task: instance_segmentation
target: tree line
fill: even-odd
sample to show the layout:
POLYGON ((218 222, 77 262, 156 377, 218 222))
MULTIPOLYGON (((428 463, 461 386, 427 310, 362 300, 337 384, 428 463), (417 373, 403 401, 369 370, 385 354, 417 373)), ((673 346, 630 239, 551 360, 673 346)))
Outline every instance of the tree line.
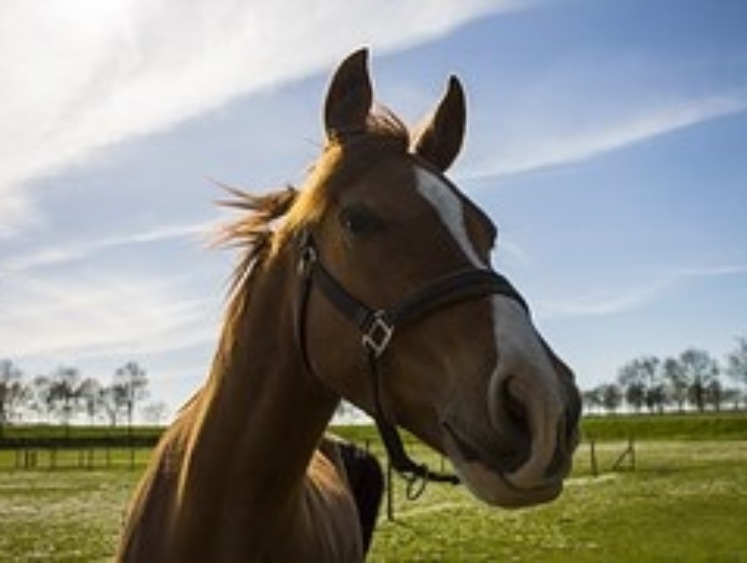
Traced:
MULTIPOLYGON (((76 367, 61 366, 50 373, 29 377, 10 360, 4 358, 0 363, 0 436, 5 425, 22 422, 58 423, 66 427, 73 421, 84 421, 90 424, 105 422, 112 426, 124 423, 132 425, 137 409, 149 396, 147 372, 137 362, 128 362, 115 370, 109 382, 104 383, 95 377, 84 377, 76 367)), ((168 407, 162 401, 146 405, 141 411, 144 419, 155 424, 162 423, 168 407)))
POLYGON ((698 348, 688 348, 677 356, 662 358, 650 355, 641 356, 630 361, 618 369, 616 381, 604 383, 583 393, 585 411, 614 413, 626 407, 636 412, 647 411, 651 413, 695 411, 702 412, 708 410, 719 411, 728 405, 735 409, 741 408, 747 401, 747 338, 739 337, 735 348, 720 362, 706 351, 698 348))

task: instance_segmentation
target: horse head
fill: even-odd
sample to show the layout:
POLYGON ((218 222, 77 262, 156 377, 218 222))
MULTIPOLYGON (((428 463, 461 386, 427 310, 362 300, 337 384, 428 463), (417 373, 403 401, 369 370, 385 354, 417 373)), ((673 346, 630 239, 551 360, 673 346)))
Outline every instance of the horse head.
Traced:
POLYGON ((573 374, 539 334, 519 293, 490 267, 497 229, 485 213, 465 196, 445 174, 462 147, 466 115, 464 93, 458 80, 452 76, 444 97, 419 133, 411 134, 391 112, 372 112, 373 96, 365 49, 346 58, 332 78, 324 107, 325 149, 290 212, 288 231, 305 240, 300 251, 302 270, 311 259, 319 267, 304 291, 302 342, 307 365, 327 388, 373 415, 407 430, 450 459, 461 480, 483 501, 502 506, 524 506, 553 500, 561 491, 577 441, 580 401, 573 374))

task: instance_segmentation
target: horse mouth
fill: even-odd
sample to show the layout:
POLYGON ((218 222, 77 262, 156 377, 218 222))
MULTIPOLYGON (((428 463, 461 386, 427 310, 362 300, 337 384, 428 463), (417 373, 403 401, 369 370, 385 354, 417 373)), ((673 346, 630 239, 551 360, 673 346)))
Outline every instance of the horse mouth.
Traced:
POLYGON ((525 456, 509 455, 488 456, 466 438, 451 423, 443 422, 445 451, 462 481, 473 495, 487 503, 505 508, 513 508, 526 507, 549 502, 558 497, 563 488, 562 477, 549 479, 541 484, 524 487, 510 479, 510 475, 520 467, 525 456))

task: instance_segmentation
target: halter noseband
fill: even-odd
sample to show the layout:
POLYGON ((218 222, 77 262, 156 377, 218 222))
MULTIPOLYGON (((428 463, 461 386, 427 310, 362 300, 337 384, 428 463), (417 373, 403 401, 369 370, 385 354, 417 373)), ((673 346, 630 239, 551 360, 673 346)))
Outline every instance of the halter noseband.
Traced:
POLYGON ((457 475, 431 471, 426 465, 413 461, 407 454, 395 424, 387 420, 382 407, 380 385, 382 370, 381 361, 389 347, 396 330, 413 323, 438 310, 457 303, 493 295, 502 295, 514 300, 528 313, 529 309, 523 298, 505 277, 489 269, 467 268, 439 277, 407 295, 393 306, 382 309, 372 309, 350 294, 322 263, 312 237, 308 231, 303 231, 298 239, 300 253, 298 267, 301 284, 296 310, 296 336, 307 371, 313 373, 306 346, 305 329, 308 298, 313 286, 317 286, 338 311, 359 330, 368 368, 374 403, 374 420, 387 452, 391 465, 408 483, 408 497, 413 498, 418 496, 427 481, 459 483, 457 475))

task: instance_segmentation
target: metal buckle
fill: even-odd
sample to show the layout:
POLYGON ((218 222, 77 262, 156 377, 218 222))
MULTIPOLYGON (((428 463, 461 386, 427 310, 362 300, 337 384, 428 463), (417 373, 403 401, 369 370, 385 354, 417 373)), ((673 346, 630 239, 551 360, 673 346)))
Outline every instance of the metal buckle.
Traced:
POLYGON ((383 311, 378 311, 373 314, 373 318, 362 338, 363 346, 372 352, 375 358, 379 358, 385 351, 394 333, 394 327, 385 319, 386 313, 383 311))
POLYGON ((304 277, 308 276, 312 268, 317 261, 318 255, 315 247, 310 244, 301 247, 299 259, 297 268, 298 274, 304 277))

